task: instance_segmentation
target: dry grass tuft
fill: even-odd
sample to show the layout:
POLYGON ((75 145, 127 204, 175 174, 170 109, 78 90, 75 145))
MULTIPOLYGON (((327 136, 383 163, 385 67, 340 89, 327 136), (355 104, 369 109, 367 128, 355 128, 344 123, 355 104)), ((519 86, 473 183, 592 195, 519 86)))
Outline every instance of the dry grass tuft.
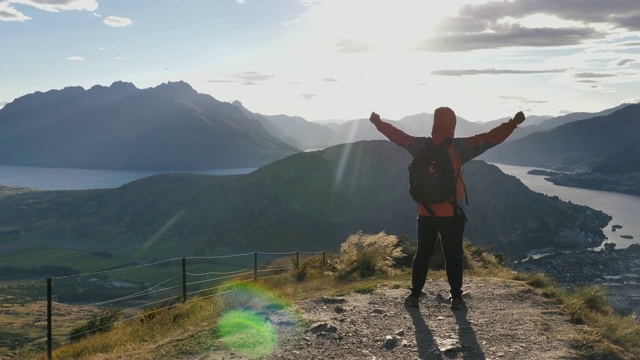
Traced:
POLYGON ((387 275, 392 273, 395 269, 396 261, 403 257, 402 247, 399 242, 398 237, 381 232, 375 235, 370 235, 359 232, 349 236, 347 240, 341 245, 340 252, 335 264, 338 276, 342 278, 347 278, 356 274, 361 278, 377 275, 387 275))

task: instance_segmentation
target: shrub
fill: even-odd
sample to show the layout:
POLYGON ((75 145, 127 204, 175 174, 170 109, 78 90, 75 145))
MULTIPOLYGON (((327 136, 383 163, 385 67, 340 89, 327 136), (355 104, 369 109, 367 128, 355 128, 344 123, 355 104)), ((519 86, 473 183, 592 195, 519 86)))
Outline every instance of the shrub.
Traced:
POLYGON ((71 330, 69 336, 69 342, 75 342, 80 340, 83 338, 93 334, 109 331, 116 322, 121 319, 123 313, 119 310, 101 310, 96 314, 85 324, 71 330))
POLYGON ((381 232, 375 235, 369 235, 359 232, 349 236, 341 246, 336 265, 337 271, 339 276, 346 277, 357 273, 361 278, 372 276, 378 274, 387 274, 391 272, 397 260, 403 256, 402 250, 397 237, 381 232))
POLYGON ((154 306, 149 308, 144 308, 142 313, 138 315, 138 320, 143 323, 150 321, 156 318, 160 312, 174 307, 180 303, 180 299, 177 297, 171 299, 165 300, 154 306))
POLYGON ((314 256, 306 258, 299 264, 298 269, 294 269, 292 272, 293 276, 296 281, 304 281, 309 275, 313 273, 314 268, 322 270, 322 256, 314 256))

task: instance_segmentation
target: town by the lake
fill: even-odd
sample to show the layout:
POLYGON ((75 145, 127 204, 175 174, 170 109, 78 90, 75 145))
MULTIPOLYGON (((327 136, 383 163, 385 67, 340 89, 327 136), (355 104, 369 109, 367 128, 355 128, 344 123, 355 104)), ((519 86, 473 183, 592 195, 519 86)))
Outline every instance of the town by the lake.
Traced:
POLYGON ((559 285, 568 290, 575 290, 582 287, 601 286, 607 291, 607 297, 615 310, 623 314, 633 314, 640 322, 640 244, 633 244, 625 249, 616 249, 614 243, 605 243, 604 247, 599 250, 587 249, 574 249, 556 252, 549 255, 537 258, 531 257, 527 259, 515 262, 512 267, 516 270, 534 273, 543 273, 554 279, 559 285))

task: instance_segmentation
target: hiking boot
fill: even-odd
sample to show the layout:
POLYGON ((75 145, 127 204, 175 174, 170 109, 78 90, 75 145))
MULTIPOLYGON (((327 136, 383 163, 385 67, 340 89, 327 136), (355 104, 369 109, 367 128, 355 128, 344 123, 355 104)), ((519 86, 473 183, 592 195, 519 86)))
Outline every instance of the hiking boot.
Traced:
POLYGON ((419 301, 420 297, 412 294, 411 294, 405 298, 404 301, 406 306, 412 307, 416 308, 419 307, 419 301))
POLYGON ((452 309, 459 309, 466 306, 466 301, 461 298, 450 298, 451 308, 452 309))

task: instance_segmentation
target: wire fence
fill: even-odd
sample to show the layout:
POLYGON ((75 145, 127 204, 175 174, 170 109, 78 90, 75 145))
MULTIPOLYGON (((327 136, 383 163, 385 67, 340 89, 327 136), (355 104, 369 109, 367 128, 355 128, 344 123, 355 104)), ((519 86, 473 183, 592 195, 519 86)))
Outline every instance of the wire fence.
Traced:
POLYGON ((326 265, 326 252, 286 252, 280 253, 252 252, 248 253, 220 256, 202 256, 170 259, 94 272, 52 277, 46 279, 0 285, 0 348, 0 354, 10 354, 25 346, 32 346, 34 351, 42 351, 45 343, 48 359, 51 359, 53 349, 78 340, 88 335, 107 330, 116 323, 139 319, 152 318, 156 313, 188 302, 205 299, 227 293, 230 287, 246 282, 277 276, 287 275, 291 271, 299 268, 301 258, 322 256, 318 263, 320 267, 326 265), (31 302, 23 302, 30 297, 31 302))

